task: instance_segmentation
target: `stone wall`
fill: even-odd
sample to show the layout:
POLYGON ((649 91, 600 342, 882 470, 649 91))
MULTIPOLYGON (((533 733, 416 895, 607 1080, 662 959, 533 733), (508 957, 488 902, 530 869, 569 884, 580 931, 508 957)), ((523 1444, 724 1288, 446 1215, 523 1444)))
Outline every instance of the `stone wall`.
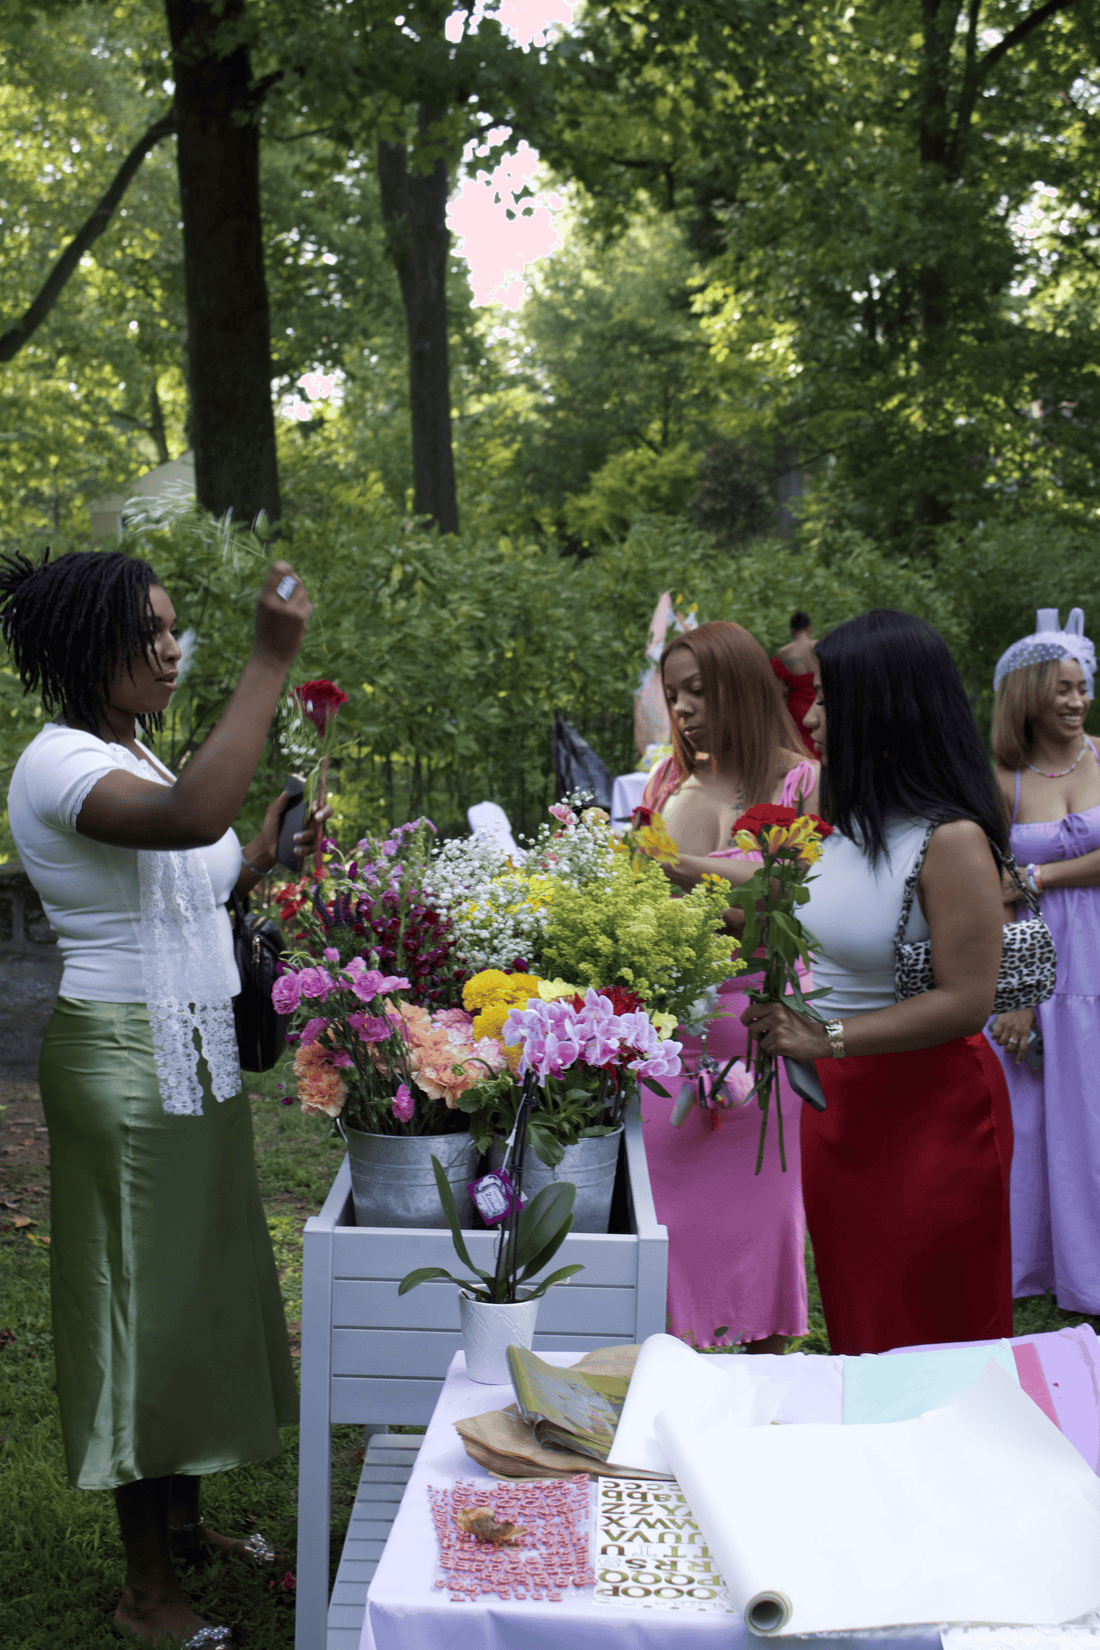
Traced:
POLYGON ((18 862, 0 866, 0 1075, 36 1077, 40 1044, 58 992, 62 970, 62 959, 38 896, 18 862))

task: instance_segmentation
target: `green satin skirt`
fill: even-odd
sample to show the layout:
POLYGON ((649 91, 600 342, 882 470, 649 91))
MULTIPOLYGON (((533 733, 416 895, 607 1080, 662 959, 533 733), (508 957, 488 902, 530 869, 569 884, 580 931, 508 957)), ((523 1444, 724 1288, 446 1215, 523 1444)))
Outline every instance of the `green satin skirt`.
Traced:
POLYGON ((40 1060, 40 1084, 50 1138, 52 1310, 59 1404, 69 1479, 76 1488, 101 1489, 173 1473, 204 1474, 268 1458, 280 1450, 279 1426, 298 1422, 298 1399, 273 1252, 256 1180, 249 1103, 243 1092, 220 1104, 211 1094, 203 1061, 204 1116, 165 1115, 158 1087, 147 1011, 143 1003, 109 1003, 60 998, 47 1030, 40 1060))

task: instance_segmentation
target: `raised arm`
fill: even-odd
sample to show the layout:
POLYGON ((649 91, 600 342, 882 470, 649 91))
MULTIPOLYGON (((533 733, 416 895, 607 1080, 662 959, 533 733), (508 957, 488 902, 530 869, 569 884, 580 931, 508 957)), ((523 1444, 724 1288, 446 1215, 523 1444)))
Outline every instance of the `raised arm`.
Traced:
POLYGON ((189 848, 216 843, 229 828, 243 805, 289 670, 304 638, 312 606, 300 578, 286 601, 276 593, 280 582, 292 573, 286 562, 276 562, 270 570, 257 608, 254 646, 237 686, 218 724, 171 788, 121 770, 105 775, 88 793, 76 823, 77 831, 91 839, 122 847, 162 849, 189 848))

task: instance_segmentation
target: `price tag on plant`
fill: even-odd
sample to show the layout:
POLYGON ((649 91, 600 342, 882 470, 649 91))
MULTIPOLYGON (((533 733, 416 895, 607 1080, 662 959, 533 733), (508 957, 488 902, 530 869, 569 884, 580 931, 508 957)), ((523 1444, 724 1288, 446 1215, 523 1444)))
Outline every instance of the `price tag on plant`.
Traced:
POLYGON ((467 1185, 468 1193, 482 1219, 487 1226, 493 1226, 505 1219, 511 1212, 521 1206, 521 1200, 509 1175, 502 1169, 491 1172, 467 1185))

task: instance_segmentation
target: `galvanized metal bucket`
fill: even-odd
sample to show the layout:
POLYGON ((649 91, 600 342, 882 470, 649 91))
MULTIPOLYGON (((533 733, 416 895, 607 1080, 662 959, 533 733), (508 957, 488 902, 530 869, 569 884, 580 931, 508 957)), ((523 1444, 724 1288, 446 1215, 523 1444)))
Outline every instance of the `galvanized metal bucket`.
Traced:
POLYGON ((346 1131, 356 1222, 358 1226, 413 1228, 443 1228, 446 1224, 431 1161, 433 1154, 442 1165, 457 1206, 461 1226, 468 1229, 474 1226, 474 1210, 465 1187, 476 1177, 478 1153, 469 1133, 412 1136, 371 1134, 348 1127, 346 1131))
MULTIPOLYGON (((557 1181, 571 1182, 576 1186, 573 1232, 607 1233, 611 1203, 623 1130, 621 1125, 609 1135, 584 1138, 566 1149, 560 1164, 554 1169, 545 1164, 529 1144, 525 1157, 522 1192, 526 1203, 544 1187, 557 1181)), ((505 1145, 503 1140, 495 1140, 490 1148, 489 1167, 498 1169, 503 1161, 505 1145)))
POLYGON ((460 1292, 459 1303, 467 1374, 470 1379, 485 1384, 510 1385, 511 1377, 507 1361, 507 1347, 514 1344, 530 1350, 535 1330, 540 1299, 504 1304, 480 1302, 460 1292))

